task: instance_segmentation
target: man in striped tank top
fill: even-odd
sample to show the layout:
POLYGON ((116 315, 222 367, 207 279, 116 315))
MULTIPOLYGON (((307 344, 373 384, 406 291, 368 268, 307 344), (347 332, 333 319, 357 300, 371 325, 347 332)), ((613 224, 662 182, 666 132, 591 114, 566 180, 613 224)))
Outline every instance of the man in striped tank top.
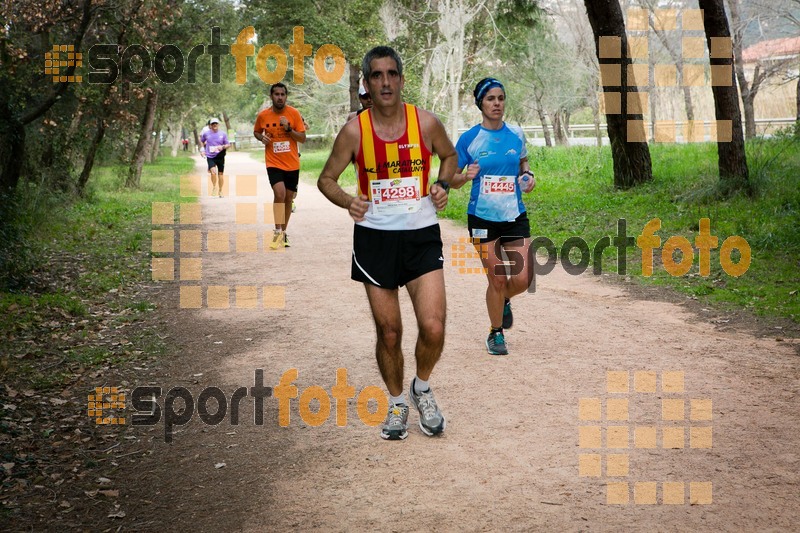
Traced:
POLYGON ((351 278, 364 284, 377 331, 376 355, 380 371, 390 396, 389 410, 380 437, 391 440, 406 439, 409 408, 403 386, 404 359, 401 348, 402 326, 399 302, 399 287, 406 286, 414 308, 419 332, 415 350, 416 374, 410 383, 409 397, 419 412, 419 427, 425 435, 433 436, 445 430, 446 422, 435 400, 428 381, 444 346, 446 305, 443 270, 442 244, 436 211, 446 207, 448 183, 457 169, 457 154, 441 123, 435 115, 404 102, 401 95, 404 83, 401 59, 391 47, 379 46, 367 52, 362 64, 363 83, 373 102, 373 107, 347 123, 339 133, 318 182, 319 189, 331 202, 347 210, 355 222, 351 278), (357 194, 353 196, 344 191, 338 183, 339 177, 350 163, 355 163, 357 171, 357 194), (440 158, 438 181, 429 180, 432 153, 440 158))

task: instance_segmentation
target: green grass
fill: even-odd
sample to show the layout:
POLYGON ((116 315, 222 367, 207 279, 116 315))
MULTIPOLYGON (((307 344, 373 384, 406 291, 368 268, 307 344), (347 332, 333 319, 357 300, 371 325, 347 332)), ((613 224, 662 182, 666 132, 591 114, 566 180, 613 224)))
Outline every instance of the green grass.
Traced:
MULTIPOLYGON (((536 190, 525 198, 533 237, 546 236, 559 248, 569 237, 577 236, 585 240, 591 250, 602 236, 616 237, 618 220, 626 220, 627 235, 636 238, 650 219, 660 218, 662 227, 656 233, 661 239, 661 247, 672 236, 683 236, 693 244, 702 218, 710 218, 711 234, 719 239, 720 247, 728 236, 742 236, 751 247, 752 259, 749 269, 740 277, 729 276, 720 266, 719 247, 712 250, 710 276, 699 276, 697 252, 691 270, 685 276, 673 277, 661 266, 661 249, 655 249, 654 274, 649 277, 641 276, 642 250, 635 246, 627 247, 626 274, 643 283, 664 286, 711 303, 749 309, 760 315, 786 317, 800 322, 800 159, 800 143, 796 138, 785 136, 777 139, 748 142, 747 153, 754 195, 750 197, 740 194, 725 199, 719 192, 716 144, 651 145, 654 180, 631 190, 619 191, 613 188, 613 166, 609 148, 582 147, 562 148, 530 148, 529 159, 537 178, 536 190)), ((465 225, 469 187, 450 191, 449 205, 442 215, 465 225)), ((328 155, 328 151, 304 152, 302 159, 304 179, 316 179, 328 155)), ((616 248, 608 248, 603 254, 603 272, 617 272, 616 248)), ((679 251, 673 259, 681 259, 679 251)), ((350 183, 343 177, 341 183, 350 183)))
MULTIPOLYGON (((20 380, 39 390, 60 386, 75 375, 75 369, 118 361, 134 353, 153 355, 160 354, 164 347, 153 331, 136 327, 119 329, 139 321, 156 306, 135 292, 135 288, 150 281, 152 202, 195 202, 195 198, 180 198, 179 177, 191 172, 195 162, 182 154, 175 158, 166 156, 144 166, 139 190, 125 189, 122 185, 125 167, 99 167, 93 172, 86 198, 79 199, 42 193, 31 186, 20 191, 18 219, 25 229, 26 252, 32 259, 28 282, 11 292, 0 292, 0 338, 6 341, 10 358, 0 362, 0 373, 4 378, 20 380), (124 342, 99 344, 96 339, 110 339, 118 334, 124 342)), ((175 217, 180 212, 175 204, 175 217)))

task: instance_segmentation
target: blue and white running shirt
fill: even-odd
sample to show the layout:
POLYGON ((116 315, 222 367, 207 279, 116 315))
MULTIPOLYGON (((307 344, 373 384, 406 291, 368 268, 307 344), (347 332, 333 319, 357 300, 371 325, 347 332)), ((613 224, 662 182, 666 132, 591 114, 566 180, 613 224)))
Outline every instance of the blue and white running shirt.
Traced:
POLYGON ((520 160, 527 157, 526 141, 521 128, 504 123, 500 130, 489 130, 478 124, 463 134, 459 139, 456 146, 459 169, 463 169, 466 165, 476 163, 480 164, 480 172, 473 181, 468 209, 468 213, 489 221, 502 222, 515 220, 525 209, 517 180, 520 170, 520 160))

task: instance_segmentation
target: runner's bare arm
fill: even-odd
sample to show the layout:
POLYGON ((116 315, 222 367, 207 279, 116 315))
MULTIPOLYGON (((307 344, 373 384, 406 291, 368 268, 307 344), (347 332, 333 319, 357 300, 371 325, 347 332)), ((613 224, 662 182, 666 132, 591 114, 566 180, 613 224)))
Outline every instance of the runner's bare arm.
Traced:
MULTIPOLYGON (((420 110, 420 121, 422 128, 423 141, 432 153, 436 154, 440 160, 438 180, 450 184, 457 169, 457 153, 440 120, 430 112, 420 110)), ((441 186, 433 185, 430 189, 431 198, 437 210, 445 209, 447 202, 447 193, 441 186)))
POLYGON ((355 158, 360 139, 360 132, 357 122, 350 122, 344 126, 337 136, 330 155, 320 175, 317 185, 322 194, 336 205, 348 210, 351 217, 358 222, 362 221, 368 209, 367 196, 354 197, 343 190, 338 183, 339 176, 355 158))

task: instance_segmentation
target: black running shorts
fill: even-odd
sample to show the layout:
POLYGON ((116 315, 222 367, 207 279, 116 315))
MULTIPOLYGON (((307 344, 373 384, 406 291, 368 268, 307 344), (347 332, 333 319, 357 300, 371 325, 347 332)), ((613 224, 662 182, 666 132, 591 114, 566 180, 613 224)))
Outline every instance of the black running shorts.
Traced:
POLYGON ((429 272, 443 268, 444 260, 442 252, 442 243, 439 225, 435 224, 421 229, 393 231, 372 229, 356 224, 354 228, 354 241, 351 272, 351 279, 389 289, 395 289, 429 272))
POLYGON ((468 226, 470 237, 473 243, 485 243, 493 241, 499 238, 502 244, 523 238, 531 238, 530 227, 527 212, 523 212, 514 221, 506 222, 501 222, 489 221, 473 215, 468 215, 468 226))
POLYGON ((219 153, 215 157, 211 158, 207 158, 208 170, 216 166, 219 173, 224 173, 225 159, 225 153, 219 153))
POLYGON ((286 188, 294 192, 297 192, 299 180, 299 170, 288 171, 274 167, 267 167, 268 178, 271 186, 275 186, 278 182, 283 182, 286 188))

